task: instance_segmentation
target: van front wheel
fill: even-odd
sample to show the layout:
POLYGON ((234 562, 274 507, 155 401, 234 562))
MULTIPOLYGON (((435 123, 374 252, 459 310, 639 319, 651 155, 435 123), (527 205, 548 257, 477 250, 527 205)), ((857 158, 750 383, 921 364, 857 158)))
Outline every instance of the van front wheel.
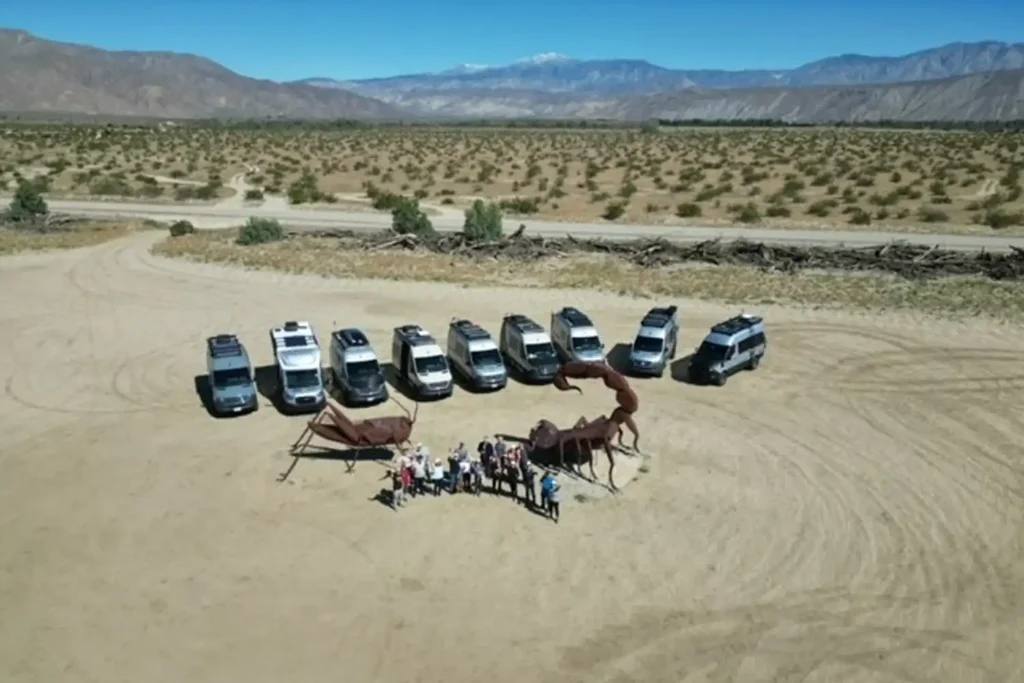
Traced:
POLYGON ((752 371, 757 369, 759 365, 760 357, 754 356, 750 361, 748 365, 748 370, 752 371))

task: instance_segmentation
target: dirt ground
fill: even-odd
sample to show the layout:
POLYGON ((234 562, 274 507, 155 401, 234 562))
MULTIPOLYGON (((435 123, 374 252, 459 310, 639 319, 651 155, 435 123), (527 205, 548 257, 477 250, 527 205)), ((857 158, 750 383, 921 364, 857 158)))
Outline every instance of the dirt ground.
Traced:
MULTIPOLYGON (((271 362, 266 329, 288 318, 308 318, 325 338, 332 326, 361 325, 385 354, 392 326, 415 320, 440 334, 453 314, 472 316, 493 329, 511 307, 546 321, 550 309, 572 303, 592 314, 609 342, 628 342, 650 301, 597 293, 462 288, 443 284, 362 282, 279 275, 162 259, 148 254, 154 233, 81 250, 0 258, 0 302, 2 467, 0 491, 0 678, 7 681, 251 681, 549 681, 1000 682, 1019 680, 1024 671, 1022 410, 1024 395, 1019 328, 766 307, 771 349, 763 366, 718 388, 693 387, 670 378, 634 382, 642 402, 638 420, 649 467, 617 497, 565 502, 560 526, 496 496, 419 499, 397 513, 375 501, 383 465, 304 459, 278 484, 304 420, 280 416, 267 401, 250 417, 214 421, 196 399, 195 378, 204 374, 203 337, 221 331, 239 332, 259 365, 271 362)), ((517 385, 485 397, 458 392, 450 401, 422 405, 415 436, 438 452, 491 431, 522 434, 541 416, 560 424, 613 409, 612 395, 595 382, 581 396, 517 385)), ((685 348, 694 347, 710 323, 734 310, 682 300, 685 348)), ((359 414, 395 413, 394 404, 359 414)))

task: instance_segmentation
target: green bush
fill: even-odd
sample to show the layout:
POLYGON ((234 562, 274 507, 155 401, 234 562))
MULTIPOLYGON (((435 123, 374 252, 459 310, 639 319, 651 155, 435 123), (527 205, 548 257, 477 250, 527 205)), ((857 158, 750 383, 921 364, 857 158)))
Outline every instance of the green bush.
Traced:
POLYGON ((791 211, 788 207, 776 205, 772 205, 767 208, 765 213, 767 217, 778 218, 791 217, 791 211))
POLYGON ((289 186, 287 193, 291 204, 315 203, 325 200, 327 196, 319 190, 317 178, 307 170, 301 177, 289 186))
POLYGON ((465 220, 463 230, 464 235, 471 241, 484 242, 501 239, 503 235, 502 214, 500 206, 494 203, 486 203, 478 198, 465 213, 465 220))
POLYGON ((419 236, 429 236, 436 233, 429 218, 419 207, 418 200, 403 198, 392 210, 392 230, 399 234, 411 234, 419 236))
POLYGON ((676 216, 683 218, 702 217, 702 209, 700 205, 692 202, 684 202, 676 206, 676 216))
POLYGON ((237 243, 241 245, 250 245, 270 243, 282 240, 284 237, 284 230, 276 220, 252 217, 240 228, 237 243))
POLYGON ((624 215, 626 210, 624 204, 618 202, 614 202, 607 205, 603 214, 602 217, 610 221, 616 220, 624 215))
POLYGON ((736 217, 738 221, 745 223, 757 223, 761 221, 762 217, 756 206, 752 203, 748 203, 741 208, 736 217))
POLYGON ((188 221, 184 220, 180 220, 175 222, 169 227, 170 237, 179 237, 194 233, 196 228, 188 221))
POLYGON ((997 209, 986 213, 983 220, 984 224, 995 229, 1003 229, 1009 227, 1024 225, 1024 212, 1009 212, 997 209))
POLYGON ((849 223, 853 225, 867 225, 871 224, 872 219, 870 214, 862 209, 858 208, 850 213, 849 223))
POLYGON ((377 210, 386 211, 393 211, 403 205, 403 203, 410 200, 402 195, 389 192, 375 192, 372 197, 372 207, 377 210))
POLYGON ((260 201, 264 199, 264 195, 262 191, 258 189, 250 189, 245 192, 244 197, 245 201, 260 201))
POLYGON ((938 209, 929 207, 921 207, 917 213, 918 220, 928 223, 949 222, 949 215, 938 209))
POLYGON ((499 205, 501 209, 514 214, 533 214, 538 212, 540 208, 540 199, 536 198, 517 198, 502 200, 499 205))
POLYGON ((48 206, 39 189, 35 183, 28 181, 19 184, 14 197, 4 215, 7 220, 16 222, 27 221, 46 216, 48 212, 48 206))

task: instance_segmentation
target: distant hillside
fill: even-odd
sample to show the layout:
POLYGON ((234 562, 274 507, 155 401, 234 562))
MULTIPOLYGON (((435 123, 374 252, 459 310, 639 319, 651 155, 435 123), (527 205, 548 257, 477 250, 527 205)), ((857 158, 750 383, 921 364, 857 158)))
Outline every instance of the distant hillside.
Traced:
MULTIPOLYGON (((560 55, 546 55, 503 66, 464 65, 444 72, 342 82, 324 78, 310 79, 304 83, 324 88, 341 87, 397 105, 405 111, 448 116, 586 116, 617 107, 612 103, 635 97, 665 95, 670 102, 691 101, 706 103, 696 107, 718 110, 747 109, 751 89, 761 89, 755 100, 766 97, 763 89, 791 91, 822 86, 865 86, 910 83, 1024 68, 1024 43, 983 42, 979 43, 956 43, 897 57, 846 55, 827 58, 788 70, 672 70, 641 60, 576 60, 560 55), (706 93, 706 91, 745 91, 738 101, 706 93), (711 101, 731 104, 706 105, 711 101)), ((836 96, 855 97, 850 90, 836 91, 836 96)), ((962 111, 967 103, 956 103, 950 111, 962 111)), ((1012 107, 1001 105, 992 110, 1009 111, 1012 107)), ((802 97, 793 93, 787 99, 796 102, 802 97)), ((751 105, 755 111, 765 108, 761 105, 751 105)), ((831 107, 842 116, 842 107, 831 107)), ((974 108, 980 111, 993 108, 983 106, 974 108)), ((887 105, 887 111, 901 108, 887 105)))
POLYGON ((710 91, 692 91, 630 98, 608 105, 604 112, 610 118, 637 120, 654 118, 683 120, 690 119, 771 119, 795 122, 867 122, 885 120, 912 121, 988 121, 1024 119, 1024 69, 976 74, 945 79, 885 85, 710 91))
POLYGON ((395 98, 393 103, 438 117, 455 118, 575 118, 628 120, 667 119, 743 120, 747 119, 780 120, 795 122, 866 122, 884 120, 924 121, 986 121, 1024 119, 1024 69, 970 75, 939 80, 887 85, 798 88, 767 88, 736 90, 705 90, 689 89, 671 93, 625 97, 582 97, 571 94, 518 90, 473 90, 438 92, 411 92, 395 98))
POLYGON ((586 94, 595 96, 649 94, 690 88, 723 89, 879 84, 938 79, 983 72, 1024 68, 1024 43, 981 42, 977 43, 956 43, 897 57, 845 55, 815 61, 793 69, 728 71, 724 70, 673 70, 635 59, 578 60, 560 55, 544 55, 503 66, 464 65, 438 74, 419 74, 340 82, 328 78, 308 79, 308 83, 325 87, 342 86, 365 95, 393 98, 406 93, 463 90, 526 90, 586 94))
POLYGON ((0 111, 23 112, 44 111, 177 118, 237 117, 351 118, 408 118, 409 114, 377 100, 339 89, 325 89, 307 85, 283 84, 244 77, 210 60, 197 56, 164 52, 112 52, 91 47, 43 40, 23 31, 0 29, 0 111))

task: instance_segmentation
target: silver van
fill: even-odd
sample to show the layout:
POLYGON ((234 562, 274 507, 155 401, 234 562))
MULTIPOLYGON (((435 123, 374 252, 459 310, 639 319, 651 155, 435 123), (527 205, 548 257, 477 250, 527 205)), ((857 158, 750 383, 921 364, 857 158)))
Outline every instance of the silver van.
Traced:
POLYGON ((243 344, 232 334, 218 334, 207 339, 207 370, 210 395, 210 410, 217 415, 239 414, 256 411, 259 407, 257 390, 249 357, 243 344))
POLYGON ((720 387, 725 384, 729 376, 741 370, 753 370, 758 367, 766 352, 767 342, 762 317, 745 314, 741 314, 713 326, 692 358, 688 371, 691 381, 714 384, 720 387))
POLYGON ((629 369, 632 374, 661 377, 667 366, 675 358, 678 340, 679 326, 677 307, 673 306, 651 308, 643 318, 629 352, 629 369))
POLYGON ((447 353, 452 370, 460 375, 472 388, 482 390, 497 390, 507 386, 508 374, 498 346, 488 331, 471 321, 464 319, 455 319, 450 322, 447 339, 447 353))
POLYGON ((605 344, 590 318, 580 310, 572 307, 565 307, 551 314, 551 339, 562 361, 605 362, 605 344))

